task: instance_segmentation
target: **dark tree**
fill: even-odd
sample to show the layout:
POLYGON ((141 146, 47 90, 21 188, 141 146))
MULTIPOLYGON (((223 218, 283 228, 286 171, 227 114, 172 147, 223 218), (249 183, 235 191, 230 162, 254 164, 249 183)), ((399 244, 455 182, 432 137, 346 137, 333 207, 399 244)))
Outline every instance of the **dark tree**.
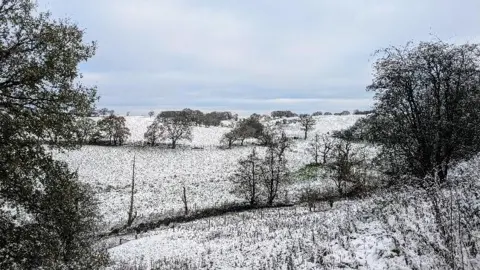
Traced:
POLYGON ((331 179, 335 182, 339 195, 344 195, 348 192, 348 188, 360 189, 364 186, 366 170, 366 158, 357 148, 356 150, 351 142, 342 140, 339 140, 334 143, 331 153, 331 157, 332 161, 328 163, 326 167, 331 179))
POLYGON ((259 139, 259 141, 262 146, 269 146, 275 144, 275 139, 276 131, 277 131, 275 127, 269 126, 265 126, 259 139))
POLYGON ((34 2, 26 0, 5 0, 0 2, 0 245, 0 269, 98 269, 105 265, 104 255, 93 247, 96 231, 96 210, 91 189, 79 183, 77 174, 69 171, 65 163, 54 160, 45 143, 51 148, 65 150, 79 148, 78 134, 80 134, 78 120, 88 116, 94 109, 94 103, 97 99, 95 89, 82 86, 76 79, 79 75, 77 65, 93 56, 96 44, 83 43, 83 30, 67 20, 52 20, 49 14, 38 11, 34 2))
POLYGON ((271 135, 271 139, 270 143, 266 145, 268 147, 274 149, 278 157, 283 158, 285 158, 285 152, 290 149, 291 149, 292 143, 291 139, 287 137, 286 133, 283 130, 279 129, 273 129, 271 135))
POLYGON ((109 114, 110 112, 111 111, 107 108, 103 108, 98 111, 100 115, 105 116, 109 114))
POLYGON ((191 121, 187 118, 180 116, 168 118, 157 117, 156 121, 159 121, 159 125, 161 125, 163 129, 163 135, 164 139, 170 140, 171 142, 172 149, 175 149, 177 144, 178 140, 192 140, 192 125, 191 121))
POLYGON ((235 129, 232 130, 226 133, 222 136, 221 143, 225 145, 230 149, 233 145, 234 142, 238 139, 238 135, 235 129))
POLYGON ((149 117, 155 116, 153 115, 155 114, 154 111, 149 111, 148 113, 149 117))
POLYGON ((89 118, 85 117, 82 117, 84 118, 81 118, 77 121, 78 131, 77 135, 79 143, 84 144, 86 144, 92 142, 95 133, 98 131, 97 124, 95 121, 89 118))
POLYGON ((272 205, 277 198, 280 190, 289 180, 289 171, 287 167, 286 150, 290 148, 291 142, 284 132, 280 130, 268 129, 270 134, 271 141, 267 146, 265 157, 260 168, 261 172, 262 182, 267 198, 267 205, 272 205))
POLYGON ((254 113, 252 114, 251 114, 249 118, 257 120, 260 120, 261 116, 260 114, 254 113))
POLYGON ((280 188, 284 185, 289 181, 289 172, 287 166, 287 161, 285 157, 285 148, 281 148, 282 144, 273 144, 267 148, 264 160, 261 167, 261 171, 262 183, 266 193, 267 199, 266 203, 270 206, 273 205, 274 201, 277 199, 280 188))
POLYGON ((295 117, 298 115, 290 111, 274 111, 270 113, 272 118, 276 118, 287 117, 287 118, 291 117, 295 117))
POLYGON ((320 143, 318 151, 319 151, 320 156, 322 159, 322 163, 323 165, 327 164, 332 150, 337 143, 332 137, 330 137, 328 133, 326 134, 322 134, 320 138, 320 143))
POLYGON ((204 113, 199 110, 191 110, 190 115, 190 119, 194 124, 198 126, 202 124, 204 120, 205 116, 204 113))
POLYGON ((154 146, 156 145, 157 141, 163 139, 165 134, 165 129, 161 124, 159 121, 154 121, 152 124, 147 127, 147 131, 144 135, 144 137, 149 145, 154 146))
POLYGON ((256 205, 258 202, 258 198, 260 194, 260 185, 261 161, 256 152, 256 148, 253 148, 252 152, 247 158, 239 160, 238 167, 236 171, 230 178, 235 186, 235 192, 243 197, 248 200, 250 205, 256 205))
POLYGON ((258 139, 262 137, 264 126, 255 115, 250 117, 242 120, 240 122, 234 130, 234 132, 239 140, 241 141, 241 145, 243 145, 245 139, 250 138, 254 138, 258 139))
POLYGON ((390 168, 396 168, 394 172, 390 169, 389 173, 405 173, 421 178, 430 175, 438 178, 441 182, 445 181, 451 164, 474 155, 480 151, 480 48, 478 44, 453 45, 438 41, 436 42, 423 42, 417 45, 409 44, 402 48, 392 47, 380 51, 380 57, 374 65, 374 79, 368 90, 375 92, 375 105, 373 114, 369 116, 369 131, 374 141, 382 145, 382 153, 390 168))
POLYGON ((125 123, 126 121, 124 117, 120 116, 111 115, 98 121, 98 127, 102 134, 102 137, 108 139, 109 144, 114 145, 123 145, 124 141, 130 136, 130 130, 126 127, 125 123))
POLYGON ((181 111, 161 111, 163 112, 159 112, 161 113, 157 115, 157 119, 160 118, 171 118, 176 117, 180 115, 181 111))
POLYGON ((353 114, 356 115, 366 115, 370 114, 374 112, 373 110, 368 110, 362 111, 357 109, 355 110, 354 110, 353 114))
POLYGON ((308 135, 308 131, 309 131, 314 128, 316 122, 315 121, 312 116, 307 115, 303 115, 300 119, 300 122, 301 128, 304 132, 304 139, 306 140, 308 135))
POLYGON ((255 138, 256 134, 256 128, 250 125, 245 121, 244 121, 234 130, 234 134, 236 134, 241 143, 242 147, 244 145, 244 141, 249 138, 255 138))
POLYGON ((310 142, 308 148, 307 147, 307 152, 313 157, 314 163, 314 164, 318 165, 319 163, 320 165, 319 160, 321 148, 321 135, 316 133, 314 139, 310 142))

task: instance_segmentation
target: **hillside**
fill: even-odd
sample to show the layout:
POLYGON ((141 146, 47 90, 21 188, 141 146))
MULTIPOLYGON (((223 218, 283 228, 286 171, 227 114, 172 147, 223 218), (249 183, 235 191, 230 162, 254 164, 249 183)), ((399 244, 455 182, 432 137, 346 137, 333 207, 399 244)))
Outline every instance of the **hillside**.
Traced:
MULTIPOLYGON (((293 207, 283 207, 271 209, 261 209, 202 218, 194 221, 161 225, 156 229, 138 233, 130 233, 104 238, 100 243, 107 246, 113 262, 111 269, 192 269, 448 269, 436 246, 439 242, 426 194, 417 190, 379 191, 363 199, 345 199, 336 201, 331 208, 327 202, 318 202, 313 212, 298 200, 307 189, 327 194, 335 193, 333 181, 320 175, 309 179, 296 178, 281 190, 278 202, 296 203, 293 207), (404 208, 407 202, 415 202, 412 207, 404 208)), ((80 150, 56 155, 78 170, 81 181, 91 184, 97 192, 103 222, 101 230, 107 232, 126 223, 130 189, 132 158, 136 155, 136 177, 135 210, 139 214, 133 226, 161 219, 183 216, 182 189, 186 188, 189 206, 193 212, 242 203, 242 199, 232 192, 232 185, 228 178, 233 172, 239 158, 247 156, 254 145, 237 146, 232 149, 219 149, 219 137, 230 128, 214 127, 195 127, 192 142, 182 142, 178 150, 162 147, 125 146, 115 147, 86 146, 80 150)), ((351 126, 360 116, 319 116, 309 138, 315 133, 322 134, 351 126)), ((313 159, 306 151, 309 140, 296 139, 291 149, 287 152, 288 166, 294 174, 313 159)), ((144 117, 127 117, 127 125, 131 130, 132 136, 129 141, 138 143, 151 119, 144 117)), ((479 175, 480 157, 457 166, 451 179, 464 179, 465 175, 479 175)), ((285 125, 285 132, 291 137, 303 137, 298 123, 285 125)), ((470 190, 460 185, 456 192, 467 198, 468 204, 480 205, 474 195, 467 197, 470 190)), ((470 261, 473 266, 479 261, 470 261)))

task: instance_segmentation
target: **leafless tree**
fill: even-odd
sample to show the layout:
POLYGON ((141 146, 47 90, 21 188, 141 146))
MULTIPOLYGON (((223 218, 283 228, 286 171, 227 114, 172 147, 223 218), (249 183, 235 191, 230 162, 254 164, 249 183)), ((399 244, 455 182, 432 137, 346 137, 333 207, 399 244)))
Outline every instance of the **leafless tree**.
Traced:
POLYGON ((314 164, 319 164, 320 151, 321 147, 321 135, 317 133, 314 138, 309 144, 308 149, 307 147, 307 152, 309 152, 312 156, 314 160, 314 164))
POLYGON ((326 134, 320 134, 316 133, 314 138, 309 144, 307 151, 313 158, 315 164, 323 164, 323 165, 327 164, 330 155, 335 143, 335 139, 332 138, 328 133, 326 134))
POLYGON ((328 133, 326 134, 322 134, 321 137, 321 142, 319 152, 322 158, 322 162, 324 165, 327 164, 329 156, 336 142, 335 139, 333 139, 328 133))
POLYGON ((288 138, 284 130, 277 130, 275 134, 274 132, 272 143, 269 147, 274 149, 278 157, 283 158, 285 158, 285 152, 291 148, 292 144, 292 142, 290 138, 288 138))
POLYGON ((340 195, 345 195, 347 192, 349 187, 356 189, 364 189, 367 169, 366 162, 366 155, 358 149, 354 148, 354 146, 351 142, 343 140, 339 140, 334 143, 332 154, 332 161, 327 164, 326 168, 335 184, 340 195))
POLYGON ((284 185, 289 181, 289 173, 288 169, 286 165, 286 160, 284 155, 280 156, 278 153, 281 151, 272 146, 267 148, 266 153, 261 169, 262 182, 266 193, 267 199, 266 203, 270 206, 273 204, 278 195, 280 188, 284 185))
POLYGON ((286 165, 287 161, 285 156, 286 150, 290 148, 291 144, 290 139, 286 135, 284 131, 273 130, 271 137, 271 142, 267 146, 265 157, 262 163, 261 172, 262 181, 267 197, 267 205, 272 205, 277 197, 280 188, 284 185, 289 182, 289 171, 286 165))
POLYGON ((151 119, 152 115, 153 117, 155 113, 153 112, 155 111, 149 111, 148 114, 151 119))
POLYGON ((235 191, 239 194, 247 199, 250 205, 255 205, 258 203, 258 199, 260 192, 260 179, 261 167, 262 163, 256 152, 254 147, 248 157, 239 161, 237 171, 229 178, 235 186, 235 191))
POLYGON ((308 131, 309 131, 314 128, 315 124, 315 120, 312 116, 306 115, 305 115, 301 117, 300 118, 301 129, 304 131, 304 139, 306 140, 308 135, 308 131))

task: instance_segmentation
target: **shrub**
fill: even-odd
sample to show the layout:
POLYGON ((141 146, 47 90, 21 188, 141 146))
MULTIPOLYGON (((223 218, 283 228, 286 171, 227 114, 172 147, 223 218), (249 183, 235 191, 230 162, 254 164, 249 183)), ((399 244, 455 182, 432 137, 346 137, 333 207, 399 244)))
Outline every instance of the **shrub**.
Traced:
POLYGON ((427 175, 445 182, 451 165, 473 156, 480 151, 480 82, 480 44, 451 45, 440 41, 434 42, 422 42, 417 45, 409 43, 404 47, 391 47, 380 51, 380 56, 374 65, 374 79, 368 90, 375 92, 374 114, 367 116, 369 134, 371 141, 380 145, 384 161, 394 168, 398 168, 397 173, 410 175, 422 182, 427 175))

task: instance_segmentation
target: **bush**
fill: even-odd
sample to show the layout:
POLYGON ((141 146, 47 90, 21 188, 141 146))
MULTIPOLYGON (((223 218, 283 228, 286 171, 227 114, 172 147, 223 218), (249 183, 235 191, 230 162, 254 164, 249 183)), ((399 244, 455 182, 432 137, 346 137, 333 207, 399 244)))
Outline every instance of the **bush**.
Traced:
POLYGON ((478 233, 480 225, 480 184, 478 180, 480 176, 480 157, 464 163, 454 169, 453 174, 449 176, 446 183, 429 177, 423 180, 431 184, 427 189, 418 188, 418 180, 411 179, 412 186, 408 185, 384 194, 376 202, 379 208, 377 212, 386 228, 411 268, 448 269, 478 269, 480 262, 478 258, 478 233), (417 255, 416 250, 422 254, 427 254, 434 259, 423 262, 414 259, 417 255))
POLYGON ((306 203, 310 211, 316 211, 318 207, 322 205, 324 209, 332 208, 334 204, 339 198, 339 197, 334 191, 329 189, 322 191, 315 189, 309 185, 300 192, 299 202, 306 203))
POLYGON ((286 110, 287 111, 275 111, 271 112, 271 117, 274 118, 280 118, 287 117, 285 118, 295 117, 298 115, 290 111, 286 110))
POLYGON ((369 127, 370 121, 366 118, 361 118, 356 121, 353 126, 343 130, 333 132, 332 136, 339 139, 347 140, 353 142, 367 142, 372 141, 372 135, 368 132, 370 132, 370 125, 369 127))
POLYGON ((375 92, 376 101, 373 114, 366 117, 368 132, 371 141, 380 145, 384 163, 395 169, 390 172, 409 175, 423 182, 427 175, 445 182, 450 167, 457 162, 470 158, 480 151, 480 83, 480 44, 451 45, 440 41, 424 42, 417 45, 409 44, 402 48, 392 47, 380 51, 380 57, 374 65, 374 79, 368 90, 375 92))
POLYGON ((348 141, 338 140, 340 141, 336 141, 331 152, 331 161, 326 166, 327 174, 334 182, 337 188, 337 190, 340 196, 350 195, 360 195, 363 191, 365 187, 367 176, 367 165, 366 154, 356 148, 348 141))
POLYGON ((230 120, 238 118, 238 116, 232 113, 227 111, 223 112, 218 112, 214 111, 209 113, 204 113, 198 110, 194 110, 187 108, 180 111, 163 111, 156 117, 163 118, 183 118, 195 125, 215 126, 219 126, 223 120, 230 120))

